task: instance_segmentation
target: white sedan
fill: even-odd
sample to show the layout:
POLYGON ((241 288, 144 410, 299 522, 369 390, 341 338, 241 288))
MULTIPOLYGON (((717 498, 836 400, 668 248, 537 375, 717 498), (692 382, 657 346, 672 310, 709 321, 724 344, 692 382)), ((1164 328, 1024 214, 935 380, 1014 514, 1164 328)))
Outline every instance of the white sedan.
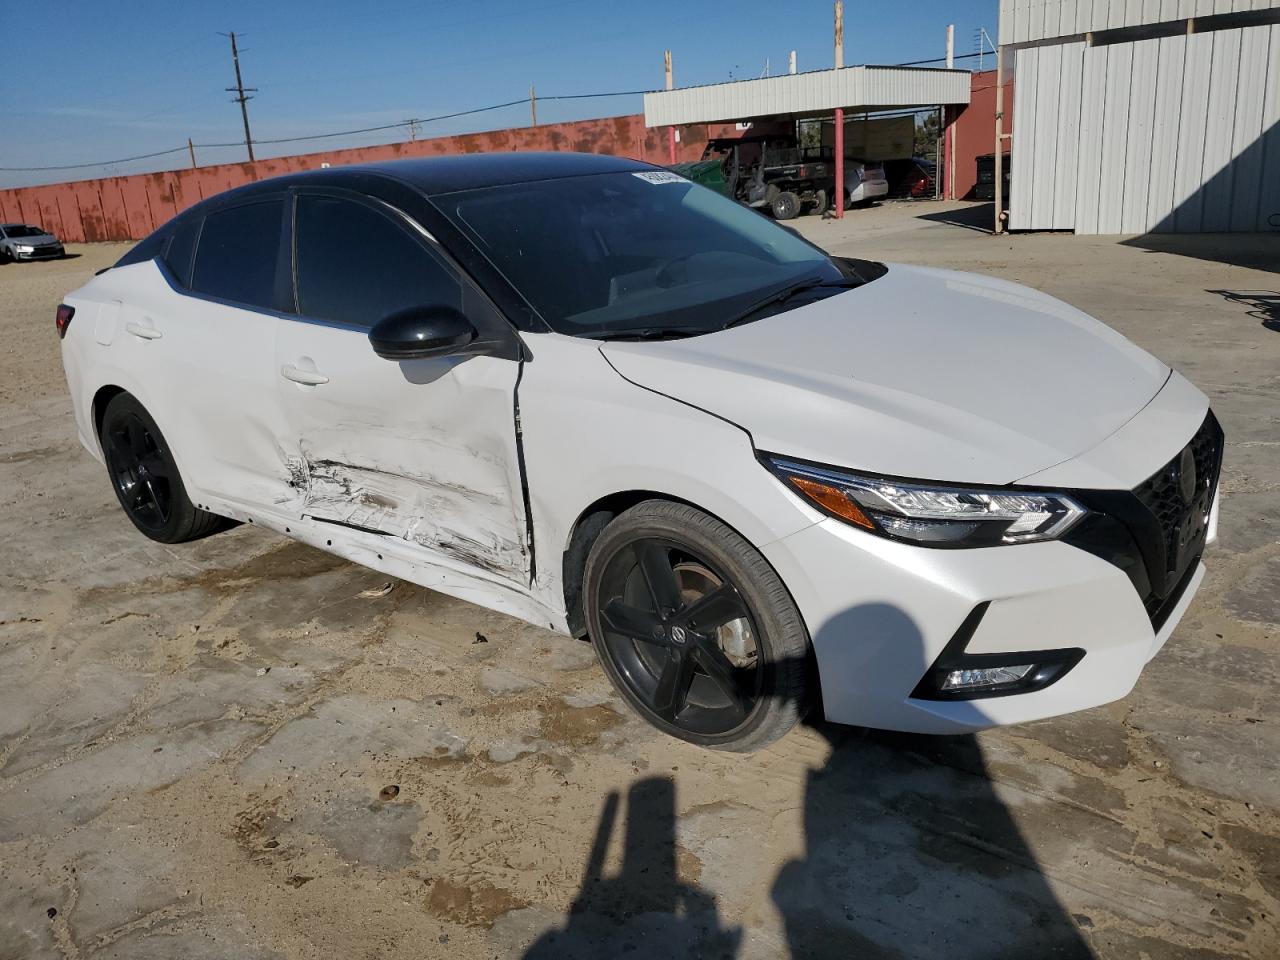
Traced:
POLYGON ((708 747, 749 751, 784 735, 818 699, 833 722, 942 734, 1047 717, 1124 697, 1181 618, 1203 576, 1202 552, 1214 537, 1223 436, 1204 396, 1183 377, 1081 311, 1030 289, 974 275, 832 257, 770 221, 674 174, 627 159, 571 154, 513 154, 437 158, 309 172, 256 183, 207 200, 176 217, 58 307, 57 326, 81 441, 105 467, 125 513, 145 536, 173 544, 246 520, 384 572, 591 642, 618 692, 658 729, 708 747))

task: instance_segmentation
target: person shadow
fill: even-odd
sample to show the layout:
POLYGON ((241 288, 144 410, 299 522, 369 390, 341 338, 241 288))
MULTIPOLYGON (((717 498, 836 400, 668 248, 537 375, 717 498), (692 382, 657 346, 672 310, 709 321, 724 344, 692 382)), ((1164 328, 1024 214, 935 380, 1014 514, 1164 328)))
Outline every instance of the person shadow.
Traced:
MULTIPOLYGON (((825 762, 808 770, 803 789, 804 854, 780 867, 770 895, 782 918, 791 960, 857 960, 1039 958, 1075 960, 1094 956, 1041 870, 1035 853, 997 788, 976 735, 914 735, 843 726, 825 721, 821 702, 810 712, 809 735, 821 737, 825 762)), ((815 645, 824 651, 823 674, 857 676, 872 661, 886 690, 910 689, 935 662, 914 619, 894 604, 869 603, 852 606, 825 623, 815 645)), ((864 685, 853 700, 839 703, 841 713, 916 719, 927 716, 890 695, 872 708, 866 702, 884 694, 864 685)), ((981 699, 953 705, 952 712, 977 725, 985 718, 981 699)))
MULTIPOLYGON (((679 877, 675 785, 670 777, 645 777, 629 787, 620 871, 606 876, 605 859, 619 815, 620 797, 616 790, 606 796, 580 889, 565 927, 544 933, 525 954, 525 960, 589 958, 736 958, 749 934, 749 958, 790 956, 791 960, 974 960, 1081 959, 1095 956, 1040 869, 1036 853, 998 792, 978 739, 974 735, 928 736, 881 732, 827 723, 818 703, 807 726, 788 735, 812 740, 793 751, 785 745, 740 759, 762 777, 796 776, 792 755, 824 757, 803 774, 803 852, 778 868, 765 845, 748 841, 733 858, 737 869, 758 874, 781 920, 781 942, 776 929, 748 929, 724 924, 709 875, 706 890, 679 877)), ((826 625, 836 636, 861 636, 862 644, 833 647, 823 669, 856 670, 861 656, 894 654, 904 674, 919 676, 932 664, 914 620, 894 606, 873 603, 852 607, 826 625), (894 645, 892 651, 874 649, 878 643, 894 645)), ((734 901, 735 915, 761 917, 760 911, 734 901)), ((743 828, 727 814, 724 831, 743 828)))
POLYGON ((936 957, 951 960, 1046 958, 1082 960, 1096 956, 1050 887, 1016 821, 996 793, 980 746, 974 736, 929 737, 843 728, 822 721, 816 732, 831 744, 827 763, 807 776, 803 809, 805 852, 779 869, 770 894, 783 922, 791 960, 899 960, 936 957))
POLYGON ((727 960, 737 955, 742 929, 722 927, 715 897, 680 879, 676 838, 675 782, 669 777, 645 777, 633 783, 627 791, 626 816, 620 870, 607 876, 604 865, 619 815, 620 795, 614 790, 606 796, 578 895, 571 906, 567 926, 543 934, 525 953, 525 960, 593 960, 623 956, 727 960))

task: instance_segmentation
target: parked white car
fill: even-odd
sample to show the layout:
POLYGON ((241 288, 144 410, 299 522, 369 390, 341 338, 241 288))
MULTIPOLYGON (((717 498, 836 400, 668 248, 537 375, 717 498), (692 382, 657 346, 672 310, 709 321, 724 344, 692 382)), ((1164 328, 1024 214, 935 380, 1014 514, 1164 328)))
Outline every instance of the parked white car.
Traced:
POLYGON ((28 224, 10 223, 12 224, 0 224, 0 260, 11 260, 16 261, 60 258, 65 255, 64 247, 58 239, 39 226, 28 224))
POLYGON ((384 572, 591 642, 620 695, 660 730, 709 747, 750 750, 783 735, 818 697, 833 722, 942 734, 1046 717, 1122 698, 1181 618, 1203 576, 1202 551, 1215 535, 1222 434, 1204 396, 1180 375, 1086 314, 1034 290, 975 275, 836 258, 730 200, 651 165, 602 156, 518 153, 428 159, 296 174, 232 190, 187 210, 67 298, 56 318, 80 439, 105 465, 122 507, 140 532, 163 542, 185 541, 246 520, 384 572))

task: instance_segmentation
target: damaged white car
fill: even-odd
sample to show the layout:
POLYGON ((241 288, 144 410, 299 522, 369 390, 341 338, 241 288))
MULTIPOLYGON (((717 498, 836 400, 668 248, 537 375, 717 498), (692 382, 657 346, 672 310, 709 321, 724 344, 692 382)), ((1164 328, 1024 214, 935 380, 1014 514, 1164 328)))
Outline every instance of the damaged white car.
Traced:
POLYGON ((1203 577, 1202 552, 1215 535, 1223 435, 1205 397, 1180 375, 1075 308, 1032 290, 979 276, 832 257, 774 223, 672 173, 626 159, 570 154, 510 154, 436 158, 304 173, 253 184, 204 201, 171 221, 59 306, 57 324, 81 442, 104 463, 122 507, 143 534, 166 543, 194 539, 232 520, 250 521, 381 571, 592 642, 620 695, 662 731, 714 748, 751 750, 782 736, 819 699, 831 721, 911 731, 958 732, 1089 708, 1124 696, 1173 630, 1203 577))

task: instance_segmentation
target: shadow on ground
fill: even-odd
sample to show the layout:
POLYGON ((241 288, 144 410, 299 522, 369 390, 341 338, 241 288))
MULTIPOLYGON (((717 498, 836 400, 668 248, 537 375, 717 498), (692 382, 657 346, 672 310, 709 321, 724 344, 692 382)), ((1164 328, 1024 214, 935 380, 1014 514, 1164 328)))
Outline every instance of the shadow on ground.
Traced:
MULTIPOLYGON (((775 870, 760 853, 768 843, 738 815, 743 806, 753 810, 751 789, 729 792, 722 804, 678 817, 675 780, 666 776, 637 779, 628 788, 620 865, 611 875, 605 870, 622 799, 616 790, 605 797, 580 888, 564 927, 541 934, 524 960, 542 960, 615 956, 725 958, 789 957, 793 960, 899 960, 929 956, 963 958, 1093 957, 1073 920, 1051 890, 1028 843, 997 791, 980 747, 972 736, 930 737, 877 733, 819 722, 813 731, 793 731, 796 750, 825 758, 800 774, 804 851, 775 870), (782 923, 781 943, 759 913, 727 899, 722 909, 717 896, 761 895, 765 889, 782 923), (723 854, 699 861, 692 876, 680 867, 691 846, 699 850, 717 846, 723 854), (746 917, 749 929, 725 926, 721 913, 746 917)), ((905 612, 884 603, 857 606, 830 621, 837 632, 875 623, 915 658, 905 669, 924 671, 930 663, 919 628, 905 612)), ((836 638, 818 633, 814 646, 827 650, 836 638)), ((844 667, 834 651, 823 662, 824 669, 844 667)), ((794 808, 772 811, 785 818, 794 808)))
POLYGON ((1205 292, 1218 295, 1228 302, 1243 305, 1246 309, 1247 315, 1258 319, 1262 326, 1270 330, 1280 332, 1280 292, 1269 290, 1240 290, 1210 289, 1205 292))
MULTIPOLYGON (((679 879, 675 782, 665 777, 642 778, 628 788, 621 867, 613 876, 604 873, 605 854, 619 818, 620 796, 616 791, 605 799, 583 881, 565 927, 545 933, 525 955, 525 960, 542 960, 612 956, 724 958, 767 955, 802 960, 899 960, 924 956, 1089 958, 1095 956, 1045 880, 1015 822, 995 792, 980 750, 972 737, 934 738, 876 734, 825 725, 818 730, 833 746, 828 763, 808 774, 803 803, 805 854, 785 864, 772 881, 772 901, 783 921, 786 941, 759 954, 744 949, 744 929, 725 925, 715 895, 679 879)), ((749 850, 759 839, 744 835, 735 840, 749 850)))
POLYGON ((989 234, 993 232, 994 202, 987 201, 974 203, 958 208, 921 214, 916 219, 957 226, 989 234))
POLYGON ((1275 273, 1280 273, 1280 240, 1276 232, 1256 233, 1146 234, 1121 241, 1124 245, 1143 249, 1149 252, 1171 254, 1275 273))

